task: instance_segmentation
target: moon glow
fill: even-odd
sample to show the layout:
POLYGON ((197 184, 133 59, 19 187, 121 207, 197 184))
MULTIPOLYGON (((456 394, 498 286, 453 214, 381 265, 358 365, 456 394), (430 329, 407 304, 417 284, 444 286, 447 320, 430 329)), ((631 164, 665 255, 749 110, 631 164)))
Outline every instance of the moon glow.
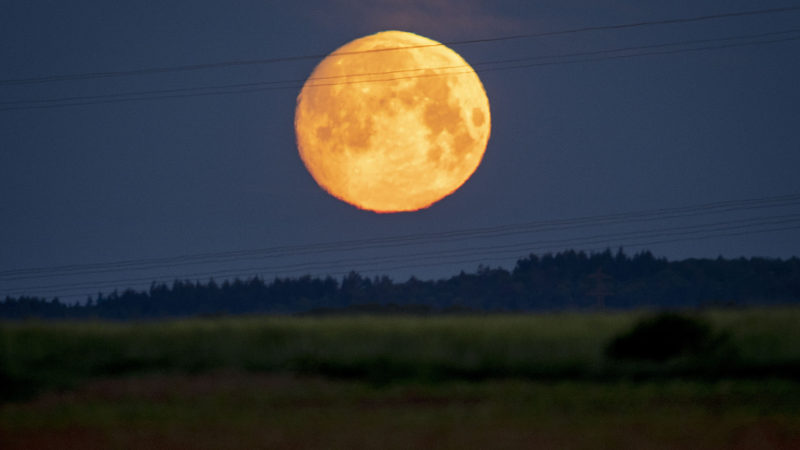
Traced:
POLYGON ((387 31, 354 40, 336 50, 320 62, 305 83, 297 100, 295 128, 300 157, 316 182, 330 194, 359 208, 380 212, 412 211, 427 207, 458 189, 476 170, 484 154, 490 133, 490 112, 488 99, 478 76, 465 60, 454 51, 435 41, 409 32, 387 31))

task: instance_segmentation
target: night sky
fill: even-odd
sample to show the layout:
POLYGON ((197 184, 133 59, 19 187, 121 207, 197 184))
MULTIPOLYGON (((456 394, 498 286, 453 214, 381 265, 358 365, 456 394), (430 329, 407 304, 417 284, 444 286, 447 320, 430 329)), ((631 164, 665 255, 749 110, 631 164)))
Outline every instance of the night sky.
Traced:
POLYGON ((472 0, 298 1, 82 1, 4 0, 0 20, 0 246, 0 296, 32 294, 78 301, 95 292, 149 286, 149 280, 193 279, 341 274, 353 269, 370 276, 386 273, 400 282, 413 275, 423 279, 445 277, 483 265, 512 268, 515 260, 528 254, 572 248, 589 251, 622 247, 631 253, 645 249, 665 258, 762 256, 785 258, 800 254, 800 198, 782 196, 800 195, 800 10, 679 23, 576 32, 450 46, 476 68, 490 99, 493 131, 482 164, 462 188, 424 211, 385 215, 359 210, 328 195, 314 182, 297 154, 293 123, 299 84, 295 81, 260 90, 220 86, 306 79, 320 59, 304 58, 267 63, 265 59, 327 54, 354 38, 389 29, 410 31, 444 43, 796 6, 790 2, 722 1, 689 2, 560 0, 541 2, 472 0), (172 67, 233 61, 263 61, 258 64, 229 64, 214 68, 31 82, 43 77, 172 67), (144 101, 109 95, 170 90, 144 101), (638 211, 653 212, 608 223, 601 217, 638 211), (539 57, 511 66, 478 63, 539 57), (668 215, 664 209, 704 206, 668 215), (622 52, 601 51, 648 46, 622 52))

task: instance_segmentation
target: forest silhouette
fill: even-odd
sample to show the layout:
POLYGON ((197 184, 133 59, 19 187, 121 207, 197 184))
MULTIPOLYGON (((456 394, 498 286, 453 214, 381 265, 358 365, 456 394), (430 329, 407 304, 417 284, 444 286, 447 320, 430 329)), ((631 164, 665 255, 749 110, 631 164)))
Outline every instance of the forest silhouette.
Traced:
POLYGON ((800 259, 743 258, 689 259, 674 261, 655 257, 648 250, 629 256, 621 250, 590 253, 570 250, 554 254, 530 255, 517 261, 513 270, 481 266, 473 273, 462 272, 447 279, 423 280, 414 277, 398 283, 385 275, 371 278, 352 272, 340 279, 306 276, 268 280, 257 278, 199 282, 178 280, 168 284, 153 283, 147 290, 129 290, 98 294, 81 303, 70 304, 55 298, 28 297, 6 297, 0 304, 0 319, 44 318, 105 319, 125 320, 182 317, 257 314, 416 314, 524 312, 570 310, 651 308, 656 309, 783 304, 800 302, 800 259))

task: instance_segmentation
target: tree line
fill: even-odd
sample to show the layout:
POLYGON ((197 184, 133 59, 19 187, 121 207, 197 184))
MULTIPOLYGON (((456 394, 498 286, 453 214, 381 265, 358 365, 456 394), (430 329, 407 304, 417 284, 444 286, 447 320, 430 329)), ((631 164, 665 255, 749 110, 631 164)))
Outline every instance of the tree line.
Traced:
POLYGON ((462 272, 449 278, 437 280, 421 280, 414 277, 399 283, 386 276, 367 278, 353 271, 341 279, 306 276, 268 280, 257 278, 199 282, 177 280, 169 284, 153 284, 146 290, 130 290, 99 293, 82 303, 70 304, 55 298, 27 297, 6 297, 0 304, 0 319, 44 318, 97 318, 117 320, 202 316, 252 314, 406 313, 423 314, 466 312, 522 312, 601 308, 674 308, 737 305, 800 303, 800 259, 744 258, 689 259, 674 261, 654 257, 649 250, 628 256, 622 250, 591 253, 570 250, 554 254, 532 255, 519 259, 512 270, 481 266, 473 273, 462 272))

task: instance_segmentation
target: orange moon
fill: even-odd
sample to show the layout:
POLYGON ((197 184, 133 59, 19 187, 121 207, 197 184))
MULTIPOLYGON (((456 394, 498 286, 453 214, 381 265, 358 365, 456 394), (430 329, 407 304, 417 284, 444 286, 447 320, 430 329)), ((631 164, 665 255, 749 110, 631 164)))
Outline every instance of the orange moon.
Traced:
POLYGON ((482 84, 472 67, 453 50, 433 40, 409 32, 387 31, 354 40, 337 49, 320 62, 306 81, 298 97, 295 118, 295 129, 300 157, 317 183, 330 194, 359 208, 383 213, 419 210, 429 206, 458 189, 474 173, 481 161, 489 139, 491 123, 489 102, 482 84))

